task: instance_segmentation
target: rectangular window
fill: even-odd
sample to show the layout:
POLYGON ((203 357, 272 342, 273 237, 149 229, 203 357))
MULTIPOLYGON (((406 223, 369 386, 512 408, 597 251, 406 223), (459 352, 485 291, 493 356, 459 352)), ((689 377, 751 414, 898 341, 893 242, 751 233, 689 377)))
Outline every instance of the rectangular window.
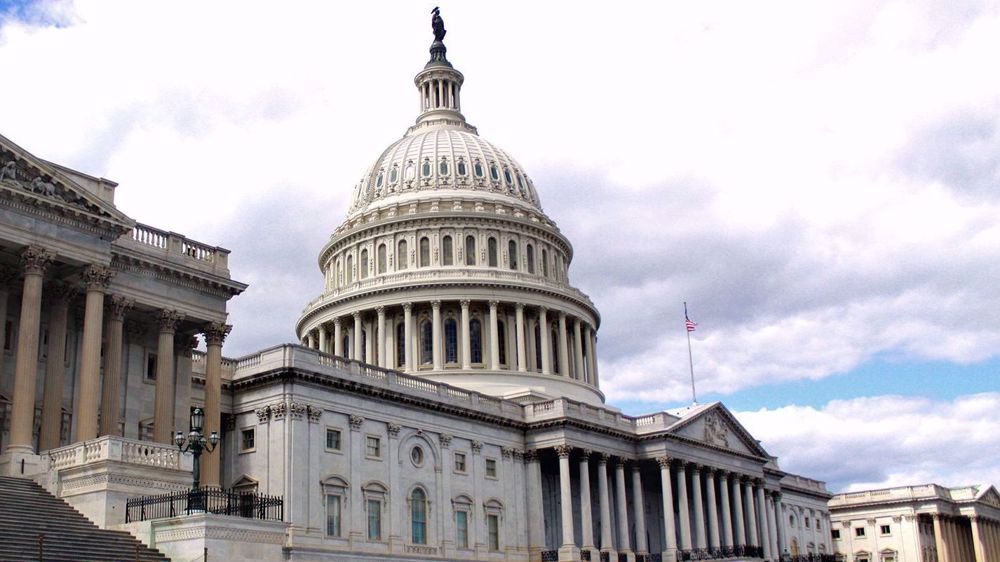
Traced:
POLYGON ((380 500, 370 499, 367 502, 368 536, 368 541, 376 541, 381 540, 381 504, 380 500))
POLYGON ((157 357, 156 353, 147 353, 146 370, 146 380, 155 381, 156 379, 157 357))
POLYGON ((486 517, 488 541, 488 547, 490 551, 499 551, 499 516, 495 514, 488 514, 486 517))
POLYGON ((468 512, 464 511, 456 511, 456 544, 458 548, 469 548, 468 537, 468 512))
POLYGON ((857 527, 853 530, 855 530, 855 536, 859 538, 862 538, 866 536, 865 528, 863 527, 857 527))
POLYGON ((249 452, 255 450, 255 428, 241 429, 240 452, 249 452))
POLYGON ((455 452, 454 455, 454 471, 460 473, 466 473, 466 453, 455 452))
POLYGON ((327 535, 333 537, 341 537, 341 496, 337 495, 327 495, 327 535))
POLYGON ((891 530, 890 525, 881 525, 880 528, 880 534, 884 536, 890 535, 891 534, 891 530))
POLYGON ((833 539, 838 540, 840 539, 840 530, 838 529, 833 529, 835 530, 831 530, 831 535, 833 539))
POLYGON ((373 458, 381 458, 380 438, 372 436, 367 436, 366 441, 366 456, 373 458))
POLYGON ((339 451, 341 450, 341 431, 337 429, 326 428, 326 450, 339 451))
POLYGON ((486 459, 485 464, 486 477, 491 478, 497 478, 497 464, 495 459, 486 459))

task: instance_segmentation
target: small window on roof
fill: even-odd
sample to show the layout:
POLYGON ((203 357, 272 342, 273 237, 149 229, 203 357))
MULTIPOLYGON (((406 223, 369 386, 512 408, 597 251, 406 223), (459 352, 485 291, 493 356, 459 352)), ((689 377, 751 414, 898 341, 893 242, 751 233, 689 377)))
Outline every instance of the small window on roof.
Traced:
POLYGON ((408 162, 404 171, 404 179, 410 180, 414 179, 415 175, 415 171, 414 166, 412 162, 408 162))
POLYGON ((490 166, 491 178, 495 181, 499 181, 499 171, 496 165, 494 164, 490 166))
POLYGON ((464 176, 467 175, 467 168, 465 163, 463 160, 459 160, 457 164, 457 171, 458 175, 464 176))
POLYGON ((446 160, 442 160, 439 164, 439 174, 442 175, 448 175, 449 171, 449 168, 448 163, 446 160))
POLYGON ((513 178, 509 169, 505 167, 504 170, 504 177, 506 181, 507 184, 509 185, 513 184, 513 178))
POLYGON ((384 176, 384 172, 380 171, 376 179, 376 187, 381 188, 383 184, 384 176))
POLYGON ((478 160, 474 164, 474 172, 477 177, 483 177, 484 175, 484 171, 482 165, 478 160))
POLYGON ((431 174, 431 166, 430 162, 425 160, 422 166, 422 176, 425 177, 429 177, 431 174))
POLYGON ((398 167, 394 166, 393 167, 390 172, 389 181, 391 183, 395 183, 398 179, 398 167))

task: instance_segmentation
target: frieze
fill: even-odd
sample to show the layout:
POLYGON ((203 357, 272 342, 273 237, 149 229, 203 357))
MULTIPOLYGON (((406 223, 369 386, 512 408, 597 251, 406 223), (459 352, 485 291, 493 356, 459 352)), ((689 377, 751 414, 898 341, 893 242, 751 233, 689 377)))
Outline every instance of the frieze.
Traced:
POLYGON ((307 405, 306 407, 308 418, 309 423, 318 423, 320 420, 323 412, 322 408, 314 405, 307 405))
POLYGON ((60 202, 94 214, 104 214, 100 208, 73 190, 68 188, 50 175, 38 170, 24 159, 18 157, 12 152, 0 149, 0 183, 39 196, 60 202))
POLYGON ((723 422, 715 412, 710 412, 704 418, 704 437, 705 441, 714 445, 728 448, 728 429, 723 422))
POLYGON ((267 423, 270 419, 271 413, 270 406, 264 406, 255 409, 255 413, 258 419, 259 424, 267 423))

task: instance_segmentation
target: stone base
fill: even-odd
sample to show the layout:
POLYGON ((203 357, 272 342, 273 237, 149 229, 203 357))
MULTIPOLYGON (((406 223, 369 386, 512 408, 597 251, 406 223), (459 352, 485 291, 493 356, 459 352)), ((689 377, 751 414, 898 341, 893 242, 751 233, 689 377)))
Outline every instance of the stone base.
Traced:
POLYGON ((11 451, 9 450, 0 456, 0 475, 4 476, 30 478, 46 470, 42 465, 42 458, 29 450, 25 451, 11 451))
POLYGON ((558 560, 561 562, 565 561, 568 562, 576 562, 580 560, 580 549, 574 545, 562 545, 558 551, 558 560))
POLYGON ((662 562, 677 562, 677 550, 670 550, 662 552, 662 562))
POLYGON ((598 562, 600 554, 608 553, 608 559, 612 562, 617 562, 618 558, 617 552, 613 549, 607 548, 602 548, 599 555, 597 560, 592 560, 592 562, 598 562))
POLYGON ((285 559, 283 549, 286 540, 288 523, 265 521, 203 513, 186 516, 110 526, 110 528, 127 531, 149 546, 156 549, 172 560, 202 560, 207 552, 208 560, 238 560, 250 562, 268 562, 285 559))

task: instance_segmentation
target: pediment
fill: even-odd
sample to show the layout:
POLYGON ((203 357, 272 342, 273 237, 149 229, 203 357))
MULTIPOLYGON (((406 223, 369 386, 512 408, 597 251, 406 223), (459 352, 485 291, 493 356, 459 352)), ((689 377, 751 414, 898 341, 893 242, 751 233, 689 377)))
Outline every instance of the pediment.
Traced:
POLYGON ((991 485, 977 496, 977 501, 978 501, 995 508, 1000 509, 1000 495, 994 486, 991 485))
POLYGON ((720 402, 703 407, 698 411, 693 412, 675 424, 673 433, 680 436, 738 453, 756 456, 767 457, 767 453, 726 408, 720 402))
POLYGON ((64 211, 74 215, 86 217, 108 223, 123 229, 131 227, 133 221, 108 202, 102 200, 53 166, 38 158, 4 137, 0 135, 0 190, 4 191, 3 196, 12 196, 30 200, 34 204, 64 211))

